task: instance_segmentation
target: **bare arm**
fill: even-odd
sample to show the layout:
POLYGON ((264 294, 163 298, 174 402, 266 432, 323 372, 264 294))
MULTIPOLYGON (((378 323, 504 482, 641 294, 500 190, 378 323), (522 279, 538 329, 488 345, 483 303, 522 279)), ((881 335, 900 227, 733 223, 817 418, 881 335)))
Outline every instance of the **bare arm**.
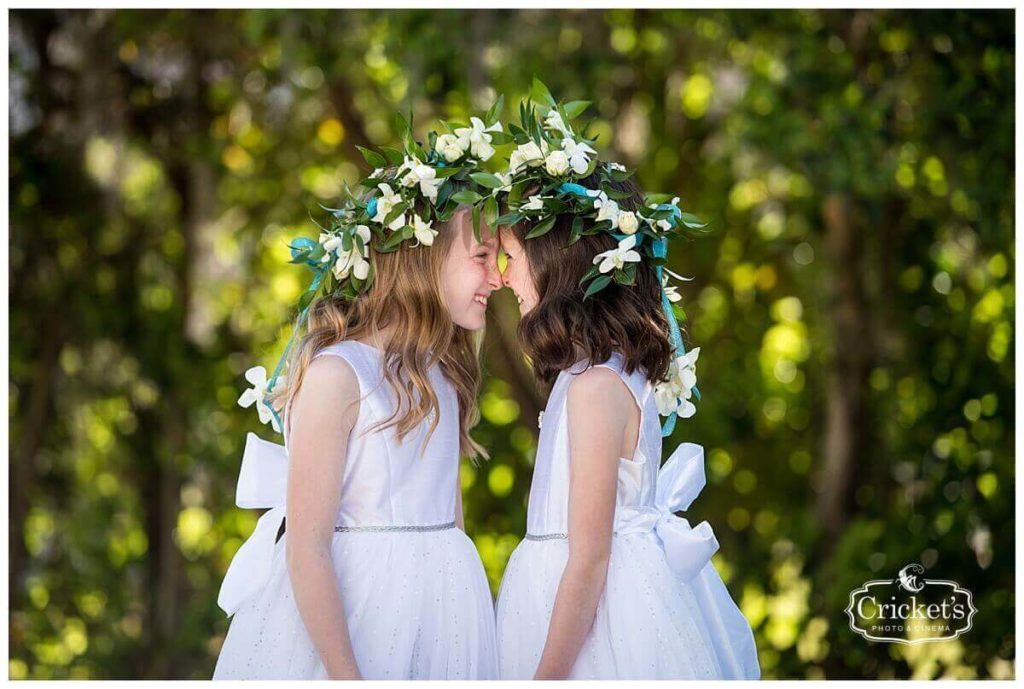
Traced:
POLYGON ((288 569, 300 615, 331 679, 361 679, 354 655, 331 555, 331 548, 350 433, 358 416, 359 385, 354 372, 347 362, 332 355, 313 360, 308 369, 292 406, 290 437, 290 462, 288 474, 286 521, 287 526, 286 551, 288 569))
POLYGON ((605 587, 614 521, 619 456, 630 415, 631 395, 614 372, 604 368, 593 368, 582 373, 570 385, 567 401, 571 463, 569 492, 568 539, 569 556, 557 591, 546 642, 534 679, 562 679, 569 675, 585 639, 593 624, 597 608, 605 587))

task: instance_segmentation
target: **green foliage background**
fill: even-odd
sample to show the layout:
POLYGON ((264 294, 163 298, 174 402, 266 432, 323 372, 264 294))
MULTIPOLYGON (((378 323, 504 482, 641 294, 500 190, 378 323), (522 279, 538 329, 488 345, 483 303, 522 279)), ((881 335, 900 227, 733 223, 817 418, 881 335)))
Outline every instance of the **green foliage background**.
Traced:
MULTIPOLYGON (((513 108, 536 74, 562 99, 591 99, 600 141, 611 156, 637 168, 646 189, 679 193, 683 207, 710 221, 713 234, 674 253, 670 268, 695 278, 683 287, 689 346, 700 346, 700 410, 670 440, 700 442, 707 450, 709 484, 689 516, 711 520, 722 546, 715 562, 755 629, 766 678, 1009 677, 1014 657, 1014 155, 1014 23, 1011 11, 42 11, 10 12, 10 677, 15 678, 209 677, 228 622, 214 603, 222 574, 258 515, 233 508, 233 494, 245 431, 272 434, 236 402, 247 366, 276 362, 306 273, 287 263, 287 240, 315 232, 308 213, 329 204, 363 164, 354 145, 393 143, 390 113, 412 110, 420 126, 485 108, 502 91, 513 108), (973 590, 979 611, 971 631, 956 641, 913 646, 873 644, 850 632, 843 612, 850 590, 871 578, 889 577, 910 561, 973 590)), ((515 347, 515 305, 507 292, 494 301, 486 342, 487 381, 477 438, 494 452, 489 465, 463 468, 467 523, 495 587, 523 529, 538 411, 544 403, 515 347)))

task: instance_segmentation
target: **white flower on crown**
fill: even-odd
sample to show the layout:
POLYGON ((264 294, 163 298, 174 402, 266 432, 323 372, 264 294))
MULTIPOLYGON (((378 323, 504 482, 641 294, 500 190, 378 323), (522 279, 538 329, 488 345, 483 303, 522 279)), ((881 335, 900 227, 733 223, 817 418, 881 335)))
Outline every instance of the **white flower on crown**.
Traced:
POLYGON ((667 380, 655 386, 655 399, 661 416, 667 416, 675 412, 680 418, 688 418, 694 415, 696 409, 691 400, 693 389, 696 385, 695 365, 699 355, 699 346, 682 356, 678 357, 671 363, 667 380))
POLYGON ((565 123, 558 111, 553 107, 548 113, 544 121, 545 128, 553 129, 561 133, 564 137, 568 137, 572 136, 572 133, 565 123))
POLYGON ((416 239, 422 244, 429 246, 433 244, 434 239, 437 235, 439 231, 432 228, 432 221, 425 221, 417 215, 413 214, 413 226, 416 239))
POLYGON ((357 225, 355 232, 362 240, 362 248, 361 252, 353 235, 351 245, 348 251, 339 246, 335 263, 332 270, 333 274, 339 281, 347 278, 350 273, 360 280, 365 280, 369 272, 369 244, 371 237, 370 228, 365 225, 357 225))
POLYGON ((530 197, 526 203, 519 206, 519 211, 544 211, 543 201, 552 197, 546 197, 538 195, 535 195, 530 197))
POLYGON ((320 233, 318 240, 324 250, 324 254, 321 258, 321 263, 330 262, 333 258, 332 254, 341 246, 341 239, 340 235, 324 233, 320 233))
POLYGON ((437 137, 435 144, 435 150, 442 155, 447 162, 453 162, 457 160, 469 149, 470 143, 469 137, 461 138, 453 134, 443 134, 437 137))
POLYGON ((636 244, 636 235, 630 235, 619 242, 616 248, 600 253, 594 258, 593 263, 599 264, 599 273, 606 273, 615 269, 622 269, 626 263, 633 262, 638 262, 642 259, 640 255, 634 248, 636 244))
MULTIPOLYGON (((268 386, 266 371, 263 366, 255 366, 248 369, 244 374, 245 378, 253 387, 245 390, 236 402, 244 409, 256 404, 260 422, 264 424, 270 423, 276 432, 282 432, 276 418, 267 404, 268 386)), ((286 376, 278 376, 278 383, 285 384, 286 376)))
POLYGON ((547 142, 543 140, 541 146, 531 140, 524 144, 519 145, 512 153, 509 160, 509 170, 510 174, 515 175, 525 166, 536 167, 544 163, 545 157, 549 149, 547 142))
POLYGON ((565 152, 560 150, 556 150, 549 153, 545 159, 545 168, 548 174, 557 177, 563 176, 569 170, 570 164, 569 159, 565 152))
MULTIPOLYGON (((655 230, 659 230, 667 232, 671 230, 673 225, 671 221, 667 219, 656 220, 648 218, 648 222, 655 230)), ((669 205, 673 206, 677 208, 680 197, 674 197, 669 205)), ((658 204, 649 204, 649 208, 656 210, 658 209, 658 204)))
POLYGON ((511 173, 504 173, 498 172, 494 175, 499 179, 502 185, 492 190, 492 195, 496 195, 500 193, 511 191, 512 177, 511 173))
POLYGON ((375 168, 370 176, 371 178, 378 179, 382 176, 384 172, 383 168, 375 168))
POLYGON ((607 166, 609 170, 624 172, 626 171, 626 167, 620 163, 614 162, 608 162, 607 166))
POLYGON ((618 204, 614 201, 609 199, 602 192, 602 196, 597 198, 594 203, 594 207, 599 211, 595 222, 601 222, 605 220, 611 221, 611 229, 618 229, 619 213, 620 215, 618 204))
POLYGON ((444 182, 444 178, 437 178, 435 168, 422 163, 416 159, 406 156, 403 164, 399 171, 408 170, 401 180, 401 184, 407 187, 413 187, 419 184, 420 192, 432 202, 436 203, 439 186, 444 182))
MULTIPOLYGON (((387 216, 395 206, 402 202, 401 196, 396 192, 386 183, 380 183, 377 188, 381 191, 381 195, 376 199, 377 204, 376 207, 377 211, 372 221, 383 224, 387 216)), ((401 214, 388 225, 388 229, 395 230, 405 226, 406 222, 404 214, 401 214)))
POLYGON ((582 175, 587 171, 590 160, 590 156, 596 155, 596 151, 584 142, 576 142, 569 138, 565 138, 562 142, 563 149, 568 158, 570 166, 577 175, 582 175))
POLYGON ((635 233, 638 229, 639 223, 636 214, 631 211, 620 211, 618 215, 617 222, 618 229, 624 234, 631 235, 635 233))
POLYGON ((460 146, 467 148, 481 161, 486 161, 493 156, 495 151, 491 144, 493 137, 486 132, 500 132, 502 128, 500 123, 496 123, 488 127, 478 117, 471 117, 471 128, 458 128, 453 131, 460 139, 460 146), (464 145, 468 141, 468 146, 464 145))
POLYGON ((681 296, 678 292, 676 286, 669 286, 668 281, 670 275, 678 279, 689 281, 694 278, 684 278, 664 267, 662 267, 663 272, 662 277, 662 284, 664 291, 670 302, 677 302, 681 300, 681 296))

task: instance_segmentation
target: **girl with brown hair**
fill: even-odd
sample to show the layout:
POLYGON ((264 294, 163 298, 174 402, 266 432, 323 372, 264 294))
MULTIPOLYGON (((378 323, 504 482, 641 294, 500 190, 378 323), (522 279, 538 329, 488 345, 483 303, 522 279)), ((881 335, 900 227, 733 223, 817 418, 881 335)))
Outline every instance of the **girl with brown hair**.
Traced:
POLYGON ((501 218, 500 241, 508 262, 502 280, 518 296, 522 316, 518 336, 539 380, 552 388, 542 419, 528 507, 527 534, 508 561, 498 598, 497 617, 501 678, 515 679, 687 679, 758 678, 760 673, 751 630, 710 561, 719 546, 707 521, 693 527, 673 512, 687 509, 704 485, 703 448, 683 442, 661 467, 662 437, 670 432, 677 416, 691 416, 697 396, 694 366, 699 350, 685 353, 671 304, 677 294, 667 284, 664 263, 667 240, 702 225, 696 218, 653 196, 643 197, 623 166, 596 161, 591 143, 567 125, 580 103, 556 105, 544 87, 534 84, 543 106, 540 120, 525 106, 522 125, 508 127, 519 145, 511 158, 510 212, 501 218), (658 415, 670 417, 663 429, 658 415))

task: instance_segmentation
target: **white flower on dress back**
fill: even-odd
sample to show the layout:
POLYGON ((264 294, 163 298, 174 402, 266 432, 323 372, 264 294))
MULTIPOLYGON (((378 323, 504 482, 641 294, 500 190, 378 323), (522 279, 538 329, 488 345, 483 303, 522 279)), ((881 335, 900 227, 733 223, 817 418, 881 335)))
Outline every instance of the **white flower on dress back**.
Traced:
POLYGON ((607 273, 614 269, 622 269, 627 262, 639 262, 641 259, 640 255, 634 248, 636 244, 636 235, 630 235, 619 242, 617 248, 606 251, 599 254, 594 258, 593 263, 599 265, 599 273, 607 273))
MULTIPOLYGON (((246 379, 253 387, 245 390, 238 399, 237 403, 244 409, 256 404, 259 418, 261 423, 270 423, 276 432, 282 432, 276 418, 267 404, 266 399, 268 392, 266 371, 263 366, 254 366, 247 370, 244 375, 246 379)), ((285 384, 286 376, 278 376, 278 383, 285 384)))
POLYGON ((655 386, 655 399, 661 416, 668 416, 674 412, 681 418, 691 418, 695 413, 696 409, 691 400, 693 388, 697 385, 695 366, 701 348, 697 347, 684 355, 676 358, 670 365, 668 380, 655 386))

